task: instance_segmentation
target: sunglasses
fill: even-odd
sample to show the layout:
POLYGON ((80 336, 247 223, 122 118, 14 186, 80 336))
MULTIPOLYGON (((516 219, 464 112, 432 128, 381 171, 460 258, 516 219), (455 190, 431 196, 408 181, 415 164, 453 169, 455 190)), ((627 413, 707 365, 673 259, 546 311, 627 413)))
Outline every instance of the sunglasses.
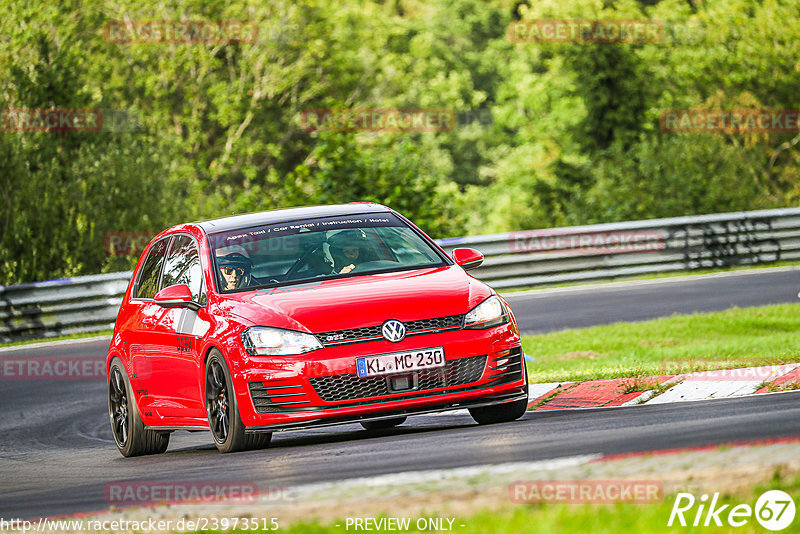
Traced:
POLYGON ((223 274, 227 276, 231 276, 233 273, 237 273, 241 277, 244 273, 244 269, 239 267, 222 267, 220 269, 223 274))

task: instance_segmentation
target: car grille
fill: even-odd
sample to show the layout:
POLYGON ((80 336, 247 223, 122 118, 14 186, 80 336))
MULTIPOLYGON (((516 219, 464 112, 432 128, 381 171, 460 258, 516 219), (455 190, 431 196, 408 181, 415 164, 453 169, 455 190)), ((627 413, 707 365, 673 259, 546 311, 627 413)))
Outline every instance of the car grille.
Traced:
MULTIPOLYGON (((314 335, 325 346, 332 346, 363 342, 382 339, 381 329, 382 325, 373 326, 318 333, 314 335)), ((406 328, 406 336, 425 334, 459 329, 463 326, 464 314, 410 321, 404 323, 406 328)))
POLYGON ((523 378, 523 364, 522 351, 520 347, 494 354, 491 357, 487 374, 487 378, 492 386, 518 381, 523 378))
POLYGON ((278 413, 302 409, 306 406, 311 403, 308 393, 301 382, 297 381, 277 381, 275 382, 253 382, 249 383, 250 393, 255 407, 258 412, 263 414, 270 413, 278 413))
MULTIPOLYGON (((381 396, 395 393, 389 389, 387 377, 371 377, 361 378, 356 374, 343 374, 321 377, 310 378, 310 382, 317 394, 326 402, 335 402, 381 396)), ((416 371, 418 382, 414 391, 427 390, 445 387, 467 384, 480 380, 486 367, 487 355, 448 360, 444 367, 416 371)))

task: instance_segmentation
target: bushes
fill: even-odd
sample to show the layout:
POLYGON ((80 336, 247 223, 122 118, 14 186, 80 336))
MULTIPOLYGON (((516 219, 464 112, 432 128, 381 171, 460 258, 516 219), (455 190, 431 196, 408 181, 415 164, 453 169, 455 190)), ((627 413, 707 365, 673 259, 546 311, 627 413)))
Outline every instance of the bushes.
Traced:
POLYGON ((800 37, 796 2, 755 3, 748 0, 715 0, 691 10, 686 2, 551 0, 519 5, 502 0, 353 1, 305 0, 297 1, 203 0, 184 5, 122 1, 106 7, 35 0, 3 6, 0 33, 0 108, 104 108, 138 118, 134 131, 0 133, 0 285, 128 268, 136 258, 107 256, 102 240, 107 231, 156 232, 178 222, 286 206, 363 200, 386 203, 409 216, 435 237, 790 205, 800 198, 800 141, 791 134, 669 134, 659 129, 659 114, 666 109, 796 108, 796 44, 800 37), (658 19, 666 25, 665 41, 647 44, 511 43, 506 37, 507 24, 519 15, 529 18, 658 19), (346 133, 305 131, 298 119, 303 110, 324 108, 441 108, 453 110, 459 120, 452 131, 425 133, 376 132, 346 133), (259 38, 254 44, 112 44, 102 38, 105 22, 125 18, 144 20, 247 20, 259 24, 259 38))

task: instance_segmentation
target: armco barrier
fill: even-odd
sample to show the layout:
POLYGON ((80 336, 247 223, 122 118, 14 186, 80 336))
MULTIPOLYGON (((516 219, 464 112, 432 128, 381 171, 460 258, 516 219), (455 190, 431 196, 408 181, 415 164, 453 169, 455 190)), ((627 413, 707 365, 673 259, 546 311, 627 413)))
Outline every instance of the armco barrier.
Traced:
MULTIPOLYGON (((471 272, 497 289, 587 281, 608 280, 647 274, 772 263, 781 260, 800 260, 800 208, 781 209, 638 221, 443 239, 437 241, 449 252, 458 247, 471 247, 480 250, 486 257, 483 265, 471 272)), ((122 272, 11 286, 0 286, 0 341, 29 338, 40 338, 110 329, 113 325, 120 300, 126 289, 131 273, 122 272)))
POLYGON ((637 221, 445 239, 438 241, 448 251, 462 246, 480 250, 486 257, 482 266, 473 271, 474 275, 498 289, 587 281, 607 280, 647 274, 772 263, 781 260, 800 260, 800 208, 780 209, 637 221))
POLYGON ((0 286, 0 341, 6 342, 17 339, 43 338, 76 333, 93 332, 113 328, 118 309, 132 273, 120 272, 9 286, 0 286))

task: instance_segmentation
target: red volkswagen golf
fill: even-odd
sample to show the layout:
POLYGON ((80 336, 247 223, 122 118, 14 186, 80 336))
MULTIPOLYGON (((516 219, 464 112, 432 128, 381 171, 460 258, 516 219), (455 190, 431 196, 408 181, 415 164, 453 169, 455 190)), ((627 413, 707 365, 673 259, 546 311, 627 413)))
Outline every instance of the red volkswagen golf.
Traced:
POLYGON ((409 415, 463 408, 480 424, 512 421, 524 415, 527 401, 527 382, 518 328, 507 303, 485 284, 464 272, 480 264, 484 256, 472 249, 455 249, 452 260, 439 246, 403 216, 383 205, 359 203, 256 213, 175 226, 156 236, 141 256, 120 308, 108 354, 108 411, 116 445, 125 457, 166 451, 172 430, 209 430, 219 451, 228 452, 264 447, 270 442, 271 432, 356 422, 368 429, 387 428, 402 424, 409 415))

